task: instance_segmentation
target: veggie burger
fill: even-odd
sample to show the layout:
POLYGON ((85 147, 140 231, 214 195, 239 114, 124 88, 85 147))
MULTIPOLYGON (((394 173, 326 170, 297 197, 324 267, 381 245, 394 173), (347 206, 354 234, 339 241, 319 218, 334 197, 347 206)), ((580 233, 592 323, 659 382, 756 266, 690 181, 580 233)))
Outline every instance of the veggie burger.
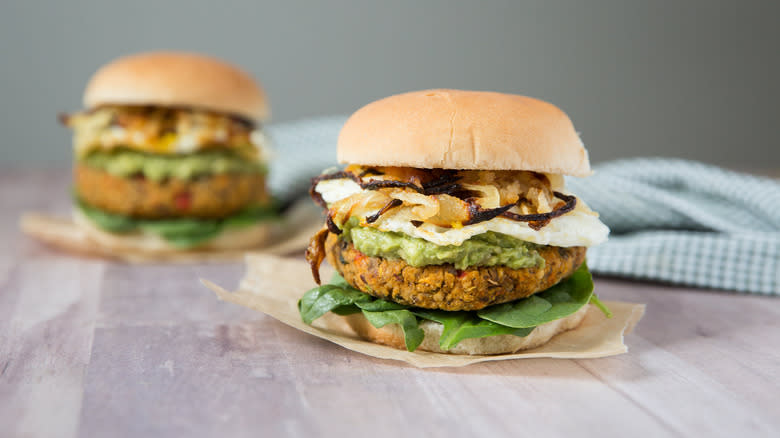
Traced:
POLYGON ((593 293, 593 283, 585 262, 587 248, 606 241, 609 231, 593 211, 565 187, 563 175, 588 176, 591 172, 587 153, 567 114, 552 104, 524 96, 475 91, 429 90, 392 96, 367 105, 351 116, 341 131, 338 143, 338 161, 348 165, 342 170, 328 171, 313 179, 310 194, 327 212, 327 225, 312 238, 306 256, 318 287, 306 293, 298 304, 302 318, 307 324, 330 311, 343 316, 362 338, 399 348, 461 354, 502 354, 540 346, 559 333, 578 327, 592 303, 609 316, 609 311, 593 293), (318 268, 325 257, 338 273, 328 284, 321 284, 318 268))
POLYGON ((172 252, 194 249, 238 249, 256 246, 268 236, 265 220, 273 215, 265 183, 267 153, 260 123, 269 115, 264 91, 247 73, 218 59, 190 53, 154 52, 120 58, 100 68, 90 80, 84 94, 85 111, 61 116, 62 122, 74 131, 75 220, 97 241, 119 248, 156 252, 172 252))

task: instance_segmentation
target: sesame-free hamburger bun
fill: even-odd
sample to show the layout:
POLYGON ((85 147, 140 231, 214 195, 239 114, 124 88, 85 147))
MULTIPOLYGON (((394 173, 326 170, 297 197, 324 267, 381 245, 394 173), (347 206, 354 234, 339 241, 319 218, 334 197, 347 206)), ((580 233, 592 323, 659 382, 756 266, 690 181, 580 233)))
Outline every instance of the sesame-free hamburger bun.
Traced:
POLYGON ((85 107, 92 108, 108 105, 186 107, 225 113, 242 117, 254 122, 261 122, 269 117, 269 109, 264 90, 249 74, 235 66, 214 57, 193 53, 160 51, 137 54, 121 57, 100 68, 89 81, 84 93, 83 100, 85 107))
POLYGON ((392 166, 422 168, 500 170, 524 170, 565 175, 588 176, 591 172, 588 155, 569 117, 555 105, 530 97, 492 92, 434 89, 394 95, 371 103, 361 108, 348 119, 341 132, 338 141, 338 160, 342 163, 358 163, 369 166, 392 166))

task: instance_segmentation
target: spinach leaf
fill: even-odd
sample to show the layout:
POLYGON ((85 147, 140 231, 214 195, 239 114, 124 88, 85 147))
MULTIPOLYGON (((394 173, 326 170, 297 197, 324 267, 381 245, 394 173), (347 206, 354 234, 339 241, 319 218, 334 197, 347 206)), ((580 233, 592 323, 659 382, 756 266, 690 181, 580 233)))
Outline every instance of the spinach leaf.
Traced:
POLYGON ((368 301, 355 304, 362 310, 372 312, 379 312, 397 310, 407 309, 409 307, 404 305, 393 302, 387 301, 380 299, 376 299, 373 301, 368 301))
POLYGON ((399 324, 404 334, 405 346, 408 351, 414 351, 420 345, 424 338, 424 332, 419 327, 416 316, 408 310, 388 310, 375 312, 363 310, 363 314, 369 322, 376 328, 380 328, 388 324, 394 323, 399 324))
POLYGON ((277 205, 275 202, 268 205, 256 206, 249 207, 241 211, 234 215, 224 219, 222 222, 222 226, 229 228, 237 228, 251 226, 261 221, 276 220, 280 218, 277 205))
POLYGON ((472 338, 479 338, 507 334, 524 337, 531 333, 534 328, 518 328, 508 327, 489 321, 478 318, 474 312, 454 312, 434 310, 421 310, 419 309, 412 312, 421 318, 437 322, 443 325, 443 330, 439 342, 440 347, 444 350, 449 350, 465 339, 472 338))
POLYGON ((76 205, 86 217, 100 228, 110 232, 119 233, 130 232, 136 230, 136 222, 134 219, 124 216, 112 214, 86 205, 79 201, 76 205))
POLYGON ((210 231, 219 229, 218 221, 214 220, 205 220, 181 218, 183 219, 163 219, 151 221, 151 220, 138 221, 137 226, 139 229, 163 236, 175 236, 207 234, 210 231))
POLYGON ((611 318, 613 315, 610 309, 602 302, 600 300, 595 293, 591 296, 590 301, 590 303, 593 304, 603 312, 607 318, 611 318))
POLYGON ((535 294, 530 297, 503 304, 491 306, 478 311, 477 315, 481 318, 505 326, 519 328, 530 328, 565 317, 574 313, 590 301, 593 290, 592 277, 585 263, 567 279, 542 292, 535 294))
POLYGON ((249 207, 229 217, 222 219, 200 219, 188 218, 166 219, 142 219, 110 213, 91 206, 84 202, 74 193, 74 202, 77 208, 92 222, 99 228, 114 233, 127 233, 141 230, 158 235, 173 246, 182 249, 191 248, 210 240, 218 235, 226 228, 236 228, 250 226, 264 220, 272 220, 278 218, 276 204, 249 207))
POLYGON ((173 246, 184 249, 193 247, 205 242, 215 237, 221 233, 222 229, 219 225, 218 221, 214 220, 180 219, 172 219, 168 220, 139 221, 137 227, 144 231, 159 235, 173 246))
MULTIPOLYGON (((355 291, 362 292, 354 288, 346 282, 343 277, 336 272, 331 278, 329 285, 336 286, 348 291, 355 291)), ((348 305, 343 305, 330 311, 339 315, 344 316, 361 312, 361 307, 355 304, 348 305)), ((363 303, 369 304, 373 298, 364 293, 369 298, 363 303)))
POLYGON ((205 227, 197 232, 179 233, 172 233, 160 234, 160 236, 173 246, 177 248, 184 249, 193 248, 214 238, 221 233, 222 230, 218 227, 205 227))
POLYGON ((348 289, 329 284, 316 287, 306 292, 298 304, 299 309, 302 319, 306 324, 310 324, 315 320, 327 313, 338 309, 341 307, 345 307, 344 311, 350 312, 349 307, 354 305, 359 302, 372 301, 372 297, 355 289, 348 289))
POLYGON ((584 264, 572 276, 546 291, 510 303, 494 306, 475 312, 460 311, 456 312, 415 308, 373 297, 351 286, 339 274, 334 274, 330 283, 308 291, 299 302, 299 309, 303 321, 309 324, 329 311, 342 315, 362 312, 373 326, 379 328, 392 323, 399 324, 404 333, 406 348, 413 352, 422 342, 424 335, 417 318, 433 321, 444 325, 439 344, 443 350, 449 350, 465 339, 508 334, 523 337, 528 335, 538 325, 568 316, 590 302, 597 306, 609 317, 611 313, 592 292, 593 286, 591 275, 584 264))
POLYGON ((360 313, 361 309, 355 305, 344 305, 346 306, 341 306, 331 310, 331 312, 341 316, 352 315, 350 314, 360 313))
POLYGON ((332 275, 329 285, 330 284, 338 286, 345 288, 354 288, 337 272, 332 275))

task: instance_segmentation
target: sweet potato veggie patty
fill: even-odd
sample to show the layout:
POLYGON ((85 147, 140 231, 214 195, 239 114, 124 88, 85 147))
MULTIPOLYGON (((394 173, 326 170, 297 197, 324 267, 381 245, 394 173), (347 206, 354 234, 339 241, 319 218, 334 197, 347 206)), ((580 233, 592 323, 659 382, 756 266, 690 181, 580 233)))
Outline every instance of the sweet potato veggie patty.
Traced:
POLYGON ((352 244, 330 233, 325 244, 328 261, 351 285, 370 295, 410 306, 451 311, 464 311, 478 310, 488 306, 520 299, 549 288, 570 275, 585 261, 586 247, 566 247, 542 246, 537 249, 546 262, 543 267, 512 269, 505 266, 475 267, 460 271, 450 264, 414 267, 399 259, 387 259, 366 256, 355 248, 352 244))
POLYGON ((87 204, 111 213, 138 218, 155 219, 188 217, 199 218, 219 218, 228 216, 251 205, 268 202, 268 197, 265 188, 265 175, 258 173, 228 173, 204 176, 191 180, 185 180, 170 178, 157 182, 141 177, 119 177, 102 170, 83 165, 76 165, 74 172, 75 184, 78 195, 87 204))

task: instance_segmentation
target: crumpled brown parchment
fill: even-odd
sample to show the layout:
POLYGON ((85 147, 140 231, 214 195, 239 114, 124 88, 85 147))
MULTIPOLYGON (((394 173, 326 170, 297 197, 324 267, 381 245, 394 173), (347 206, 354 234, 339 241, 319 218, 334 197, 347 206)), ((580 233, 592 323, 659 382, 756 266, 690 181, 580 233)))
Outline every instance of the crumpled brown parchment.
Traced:
POLYGON ((74 219, 32 212, 23 214, 19 223, 21 231, 29 236, 51 247, 70 253, 78 255, 111 259, 129 263, 191 263, 214 262, 239 262, 247 252, 260 252, 281 255, 290 254, 295 251, 303 251, 308 244, 310 236, 322 227, 322 220, 318 211, 301 204, 287 213, 283 219, 275 223, 270 223, 262 232, 266 233, 264 244, 253 248, 233 249, 191 250, 173 251, 169 250, 161 251, 153 246, 145 246, 141 243, 135 247, 129 247, 121 242, 121 239, 112 239, 109 233, 104 233, 80 226, 74 219))
MULTIPOLYGON (((204 285, 216 293, 221 300, 227 301, 262 312, 294 328, 337 344, 345 348, 377 358, 399 360, 420 368, 433 367, 458 367, 486 361, 532 358, 595 358, 615 355, 627 352, 624 336, 630 333, 644 313, 645 305, 611 301, 605 302, 613 312, 613 318, 606 318, 601 311, 591 307, 582 323, 577 329, 560 334, 541 347, 512 354, 485 356, 474 356, 434 353, 422 351, 409 352, 361 340, 339 315, 328 314, 314 322, 312 326, 303 323, 298 313, 297 302, 307 290, 315 286, 310 274, 309 266, 302 260, 283 258, 265 254, 250 254, 246 256, 247 272, 236 292, 230 292, 207 280, 201 280, 204 285)), ((333 269, 323 267, 323 278, 329 278, 333 269)))

